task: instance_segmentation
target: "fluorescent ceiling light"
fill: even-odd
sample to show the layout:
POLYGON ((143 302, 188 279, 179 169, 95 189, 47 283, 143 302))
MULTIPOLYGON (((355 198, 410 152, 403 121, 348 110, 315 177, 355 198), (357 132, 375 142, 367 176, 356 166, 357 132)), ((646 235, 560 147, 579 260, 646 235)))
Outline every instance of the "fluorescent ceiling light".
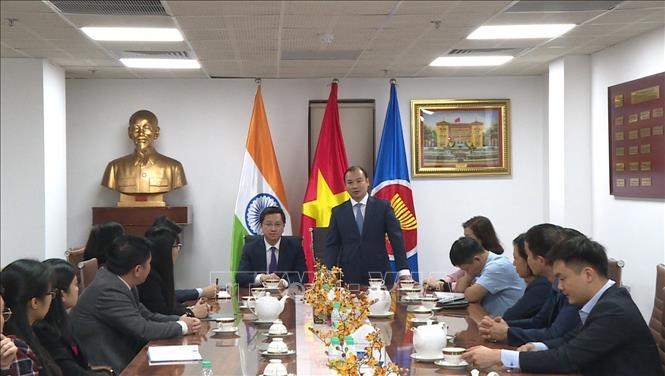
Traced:
POLYGON ((91 38, 100 41, 127 41, 150 42, 176 42, 183 41, 182 35, 178 29, 174 28, 140 28, 118 27, 82 27, 81 30, 91 38))
POLYGON ((513 56, 502 56, 498 55, 496 56, 443 56, 436 59, 429 64, 431 66, 451 66, 449 67, 458 66, 492 66, 501 65, 513 59, 513 56))
POLYGON ((499 25, 481 26, 470 34, 466 39, 519 39, 542 38, 552 38, 560 36, 576 26, 575 24, 532 24, 530 25, 499 25))
POLYGON ((126 67, 133 68, 158 69, 199 69, 200 65, 198 61, 194 59, 171 59, 149 58, 121 58, 120 60, 126 67))

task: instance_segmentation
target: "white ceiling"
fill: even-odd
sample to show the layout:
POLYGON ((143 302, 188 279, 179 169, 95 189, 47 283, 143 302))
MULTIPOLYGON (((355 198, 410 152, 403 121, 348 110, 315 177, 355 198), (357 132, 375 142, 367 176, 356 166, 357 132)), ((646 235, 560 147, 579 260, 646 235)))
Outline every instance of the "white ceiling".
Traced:
MULTIPOLYGON (((362 77, 426 77, 470 75, 526 75, 546 73, 549 62, 563 55, 592 53, 645 32, 665 25, 665 1, 624 1, 611 9, 573 11, 511 12, 509 8, 521 2, 511 1, 173 1, 160 0, 168 16, 135 16, 64 14, 47 1, 4 1, 0 1, 0 55, 4 58, 19 57, 46 58, 65 69, 68 78, 124 78, 261 77, 265 78, 362 77), (179 27, 186 41, 177 43, 93 42, 77 28, 84 26, 112 26, 179 27), (466 40, 466 36, 480 25, 523 24, 530 23, 574 23, 580 26, 554 40, 466 40), (454 49, 475 49, 480 48, 521 48, 516 58, 501 67, 459 68, 428 67, 433 59, 454 49), (186 51, 199 59, 202 70, 146 70, 125 68, 118 60, 127 50, 144 51, 186 51), (317 54, 322 55, 353 55, 334 60, 286 60, 287 55, 317 54), (332 43, 323 43, 322 36, 328 34, 335 36, 332 43)), ((147 2, 138 0, 131 3, 141 5, 147 2)), ((594 6, 606 2, 586 2, 594 6)), ((563 2, 548 2, 555 6, 563 2)))

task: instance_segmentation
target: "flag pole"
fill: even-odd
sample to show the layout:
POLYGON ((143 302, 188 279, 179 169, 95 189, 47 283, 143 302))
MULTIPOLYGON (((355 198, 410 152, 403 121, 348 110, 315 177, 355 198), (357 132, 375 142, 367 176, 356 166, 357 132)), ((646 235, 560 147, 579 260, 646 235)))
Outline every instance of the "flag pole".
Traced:
POLYGON ((262 80, 261 78, 255 78, 255 82, 257 86, 261 86, 262 80))
POLYGON ((397 80, 395 78, 391 78, 390 80, 390 84, 397 84, 397 80))

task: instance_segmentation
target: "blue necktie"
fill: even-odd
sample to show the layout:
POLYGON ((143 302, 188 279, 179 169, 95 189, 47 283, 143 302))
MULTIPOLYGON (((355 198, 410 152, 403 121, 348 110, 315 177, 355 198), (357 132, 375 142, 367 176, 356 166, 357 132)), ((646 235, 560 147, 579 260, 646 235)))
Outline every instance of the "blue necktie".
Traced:
POLYGON ((355 218, 357 226, 358 229, 360 234, 362 234, 364 219, 362 212, 362 208, 363 204, 359 203, 355 205, 356 209, 356 213, 355 218))
POLYGON ((276 248, 274 247, 270 247, 269 249, 271 253, 270 258, 270 263, 268 269, 268 274, 272 274, 276 271, 277 267, 277 263, 276 252, 275 254, 276 248))

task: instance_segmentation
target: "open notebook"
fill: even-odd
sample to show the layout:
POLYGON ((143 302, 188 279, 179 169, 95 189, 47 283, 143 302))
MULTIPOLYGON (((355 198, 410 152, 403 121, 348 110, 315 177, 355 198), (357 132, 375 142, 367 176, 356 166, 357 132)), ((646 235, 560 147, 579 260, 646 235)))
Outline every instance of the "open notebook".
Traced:
POLYGON ((173 346, 149 346, 148 351, 148 355, 149 365, 157 365, 174 364, 191 363, 201 361, 202 357, 200 354, 198 345, 177 345, 173 346))
POLYGON ((466 299, 464 293, 444 292, 434 292, 435 296, 439 298, 439 302, 440 304, 444 304, 457 301, 462 300, 466 299))

